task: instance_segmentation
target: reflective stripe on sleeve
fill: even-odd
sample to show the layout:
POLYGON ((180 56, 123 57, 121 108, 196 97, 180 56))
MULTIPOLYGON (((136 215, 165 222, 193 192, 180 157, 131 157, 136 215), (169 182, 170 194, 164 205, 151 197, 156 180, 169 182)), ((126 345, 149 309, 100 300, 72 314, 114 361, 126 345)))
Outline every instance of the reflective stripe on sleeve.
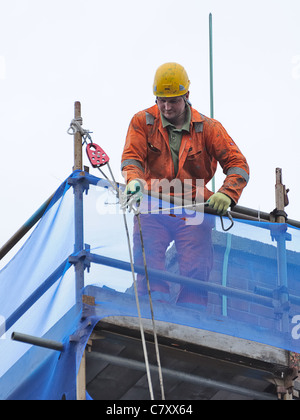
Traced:
POLYGON ((123 168, 129 165, 134 165, 136 166, 143 171, 144 174, 144 169, 139 161, 138 161, 134 159, 127 159, 129 160, 124 160, 121 165, 121 170, 123 170, 123 168))
POLYGON ((249 180, 249 176, 247 172, 243 169, 238 167, 232 167, 231 169, 230 167, 226 174, 227 176, 230 175, 239 175, 243 177, 248 184, 249 180))

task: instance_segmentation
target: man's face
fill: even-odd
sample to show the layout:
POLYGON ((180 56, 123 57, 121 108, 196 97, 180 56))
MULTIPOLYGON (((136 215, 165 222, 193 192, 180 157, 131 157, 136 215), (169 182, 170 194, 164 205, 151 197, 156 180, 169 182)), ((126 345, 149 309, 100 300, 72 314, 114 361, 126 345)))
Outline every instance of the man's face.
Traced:
POLYGON ((188 95, 176 97, 167 98, 169 97, 158 97, 157 100, 157 104, 160 111, 163 115, 164 117, 170 121, 176 121, 176 119, 182 115, 185 111, 185 104, 186 106, 185 98, 186 100, 188 95))

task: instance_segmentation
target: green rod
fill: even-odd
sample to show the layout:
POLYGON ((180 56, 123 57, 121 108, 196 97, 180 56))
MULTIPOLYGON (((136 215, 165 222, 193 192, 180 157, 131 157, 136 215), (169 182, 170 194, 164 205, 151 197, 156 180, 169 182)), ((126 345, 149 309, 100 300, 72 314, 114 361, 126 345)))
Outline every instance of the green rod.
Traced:
MULTIPOLYGON (((213 38, 212 29, 213 31, 212 24, 212 13, 210 13, 209 16, 209 52, 210 72, 210 117, 214 119, 214 95, 213 76, 213 38)), ((213 177, 212 182, 212 190, 214 194, 215 192, 215 177, 213 177)))
POLYGON ((214 119, 214 95, 213 76, 213 47, 212 20, 212 15, 210 12, 209 17, 209 46, 210 66, 210 117, 214 119))

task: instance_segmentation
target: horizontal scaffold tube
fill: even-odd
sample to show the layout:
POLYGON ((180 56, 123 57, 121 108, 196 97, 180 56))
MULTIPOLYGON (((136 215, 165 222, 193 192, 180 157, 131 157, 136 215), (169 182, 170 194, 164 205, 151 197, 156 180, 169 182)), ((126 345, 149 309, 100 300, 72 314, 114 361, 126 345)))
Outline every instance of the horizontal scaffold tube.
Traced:
POLYGON ((64 347, 62 343, 52 340, 37 337, 29 335, 16 332, 13 332, 11 336, 12 341, 16 341, 41 347, 53 350, 59 351, 63 351, 64 347))
MULTIPOLYGON (((263 212, 253 209, 237 205, 232 207, 232 210, 230 210, 232 217, 237 218, 253 221, 264 222, 272 222, 271 217, 271 213, 263 212)), ((190 201, 186 201, 182 200, 177 197, 171 197, 167 195, 151 192, 151 196, 171 203, 172 204, 181 206, 186 205, 190 205, 191 203, 190 201)), ((295 227, 300 228, 300 222, 292 219, 287 219, 286 223, 290 225, 295 227)), ((209 207, 203 207, 203 212, 211 214, 218 215, 216 211, 209 207)), ((195 209, 195 211, 199 211, 199 209, 195 209)))
MULTIPOLYGON (((162 368, 163 375, 183 382, 192 383, 197 385, 226 391, 245 396, 252 399, 263 400, 277 400, 277 397, 274 395, 245 388, 232 384, 199 376, 192 373, 182 372, 177 369, 162 368)), ((91 359, 102 361, 117 366, 141 371, 145 372, 145 364, 139 361, 103 353, 93 352, 87 356, 91 359)), ((151 371, 156 372, 158 366, 150 365, 151 371)))
POLYGON ((52 196, 48 198, 42 206, 36 211, 12 237, 1 247, 0 252, 0 261, 29 231, 41 218, 45 212, 54 196, 54 193, 52 196))
MULTIPOLYGON (((274 302, 272 298, 256 295, 256 294, 224 286, 187 277, 167 272, 148 268, 149 277, 158 278, 161 280, 184 285, 193 285, 200 289, 226 296, 238 298, 249 301, 269 307, 274 307, 274 302)), ((88 259, 92 262, 121 269, 127 271, 131 271, 131 264, 128 262, 94 254, 88 254, 88 259)), ((145 270, 143 266, 134 265, 135 272, 139 274, 144 274, 145 270)))
POLYGON ((5 330, 7 331, 27 312, 52 286, 64 273, 70 265, 66 259, 37 289, 14 311, 6 321, 5 326, 5 330))

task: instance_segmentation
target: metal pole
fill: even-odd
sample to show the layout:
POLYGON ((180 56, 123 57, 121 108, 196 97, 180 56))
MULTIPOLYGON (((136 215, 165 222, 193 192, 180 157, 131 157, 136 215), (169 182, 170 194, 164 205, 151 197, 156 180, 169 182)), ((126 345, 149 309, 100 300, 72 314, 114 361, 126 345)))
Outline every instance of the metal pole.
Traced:
POLYGON ((11 340, 33 345, 58 351, 63 351, 64 347, 65 346, 61 343, 53 340, 45 339, 29 335, 16 332, 13 332, 11 336, 11 340))
MULTIPOLYGON (((74 185, 74 208, 75 238, 74 251, 75 255, 84 249, 84 239, 83 216, 83 194, 84 188, 81 182, 77 181, 74 185)), ((81 308, 82 300, 82 289, 84 286, 84 262, 80 258, 75 265, 76 291, 76 302, 81 308)), ((73 169, 83 171, 82 156, 82 135, 78 131, 74 133, 74 165, 73 169)), ((79 120, 82 124, 81 111, 81 106, 80 102, 75 102, 75 109, 74 113, 75 119, 79 120)))
POLYGON ((45 202, 24 224, 1 248, 0 251, 0 260, 17 244, 42 217, 49 205, 51 201, 54 196, 54 194, 45 201, 45 202))
POLYGON ((66 269, 68 261, 66 259, 38 288, 7 318, 5 323, 6 331, 7 331, 27 312, 55 283, 63 274, 66 269))
MULTIPOLYGON (((212 19, 212 13, 210 13, 209 16, 209 53, 210 73, 210 117, 214 119, 214 95, 213 76, 213 35, 212 30, 213 32, 212 19)), ((212 190, 215 194, 215 177, 213 177, 212 180, 212 190)))
MULTIPOLYGON (((287 196, 287 192, 288 192, 282 182, 282 169, 280 168, 276 168, 276 183, 275 187, 276 203, 276 210, 283 213, 285 212, 285 207, 288 203, 287 196)), ((279 223, 285 223, 286 221, 285 215, 279 215, 277 216, 276 217, 276 222, 279 223)))
MULTIPOLYGON (((199 289, 208 291, 214 293, 227 296, 232 298, 233 297, 247 301, 254 302, 261 305, 272 308, 274 302, 272 298, 257 295, 253 293, 229 287, 224 287, 218 284, 207 282, 168 272, 155 269, 148 269, 148 273, 150 278, 163 280, 171 283, 175 283, 183 285, 195 286, 199 289)), ((107 257, 91 253, 89 257, 90 262, 96 263, 102 265, 117 268, 126 271, 131 271, 131 264, 128 262, 107 257)), ((135 273, 140 274, 145 274, 144 266, 135 265, 134 266, 135 273)))
MULTIPOLYGON (((252 399, 263 400, 277 400, 276 396, 265 392, 261 392, 245 388, 232 384, 199 376, 198 374, 188 373, 180 371, 175 366, 175 369, 165 368, 162 369, 163 374, 167 377, 175 379, 175 380, 193 384, 209 388, 215 388, 219 390, 222 390, 245 396, 252 399)), ((113 365, 145 372, 145 364, 139 361, 135 360, 98 352, 89 353, 89 359, 102 361, 113 365)), ((153 372, 157 372, 157 367, 150 364, 150 368, 153 372)))
MULTIPOLYGON (((73 169, 74 171, 78 170, 82 171, 83 169, 82 147, 82 136, 80 132, 75 132, 74 137, 74 165, 73 169)), ((75 113, 74 111, 75 120, 78 120, 82 125, 81 110, 81 103, 77 101, 75 103, 75 113)))
MULTIPOLYGON (((75 240, 74 251, 75 255, 84 250, 84 223, 83 200, 84 186, 82 182, 81 183, 79 178, 74 185, 74 206, 75 240)), ((85 267, 83 259, 79 258, 75 265, 76 299, 76 304, 81 311, 82 305, 82 291, 84 287, 84 273, 85 267)), ((76 381, 76 394, 77 400, 86 400, 86 372, 85 353, 84 353, 79 366, 76 381)), ((82 134, 78 131, 74 133, 74 165, 73 170, 83 171, 82 140, 82 134)), ((81 103, 77 101, 75 104, 75 110, 74 115, 76 120, 78 120, 82 125, 81 108, 81 103)))
MULTIPOLYGON (((280 232, 276 235, 277 247, 277 255, 278 277, 278 285, 281 290, 280 295, 280 302, 282 306, 283 313, 281 323, 283 332, 289 332, 289 302, 288 285, 287 262, 286 244, 287 236, 287 225, 285 225, 282 232, 280 232)), ((275 189, 276 207, 276 211, 280 213, 276 218, 276 223, 286 224, 286 217, 280 214, 285 212, 284 211, 287 200, 286 197, 286 191, 285 187, 282 183, 282 169, 276 167, 276 182, 275 189)))

